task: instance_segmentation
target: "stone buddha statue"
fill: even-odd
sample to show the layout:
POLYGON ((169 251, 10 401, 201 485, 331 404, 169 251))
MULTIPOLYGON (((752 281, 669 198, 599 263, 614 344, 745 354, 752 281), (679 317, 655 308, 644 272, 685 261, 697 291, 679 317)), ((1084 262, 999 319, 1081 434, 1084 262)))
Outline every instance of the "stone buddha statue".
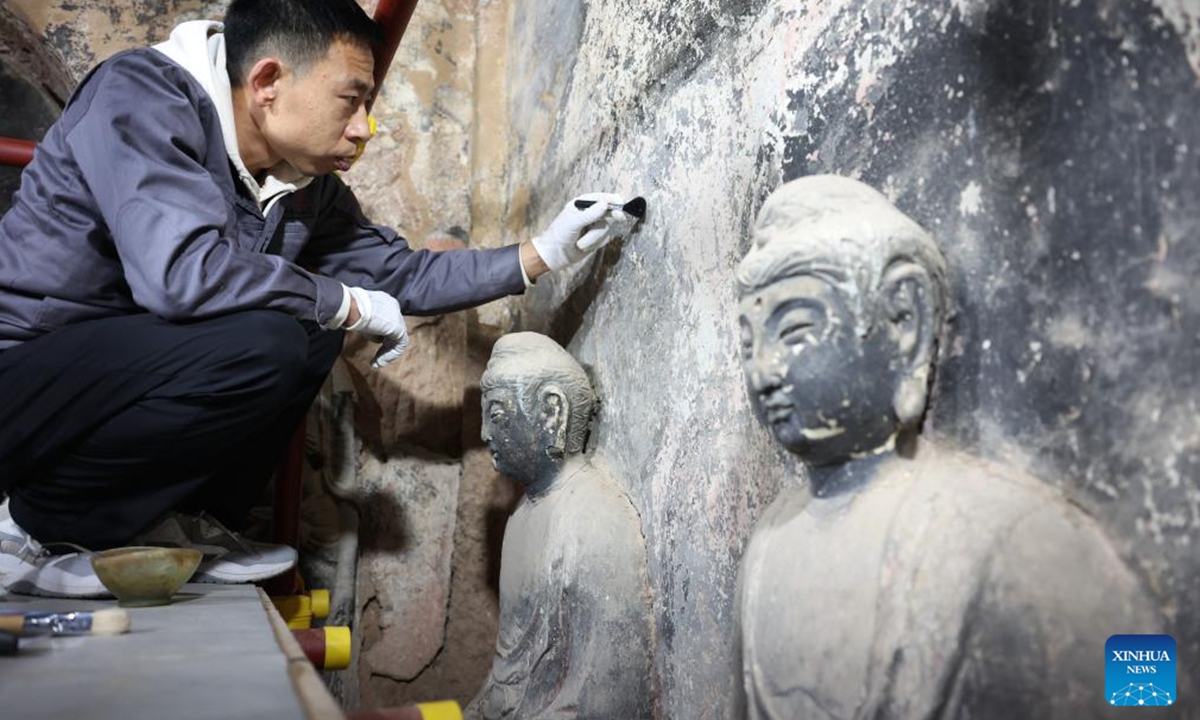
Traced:
POLYGON ((931 237, 874 190, 852 179, 818 175, 786 183, 767 199, 756 221, 753 246, 739 266, 741 356, 748 395, 759 420, 782 446, 807 464, 808 483, 781 493, 757 524, 742 560, 737 599, 747 717, 757 719, 950 718, 990 719, 1107 717, 1111 712, 1104 695, 1104 647, 1110 635, 1161 632, 1159 611, 1095 521, 1049 486, 1017 469, 974 457, 919 433, 951 301, 943 257, 931 237))
POLYGON ((498 636, 492 670, 483 688, 466 710, 468 718, 533 720, 559 718, 636 720, 650 717, 653 621, 644 542, 638 511, 598 459, 582 454, 597 399, 586 375, 577 362, 553 340, 535 333, 517 333, 503 336, 495 346, 482 381, 483 441, 490 447, 496 469, 524 486, 525 495, 506 525, 501 558, 498 636))

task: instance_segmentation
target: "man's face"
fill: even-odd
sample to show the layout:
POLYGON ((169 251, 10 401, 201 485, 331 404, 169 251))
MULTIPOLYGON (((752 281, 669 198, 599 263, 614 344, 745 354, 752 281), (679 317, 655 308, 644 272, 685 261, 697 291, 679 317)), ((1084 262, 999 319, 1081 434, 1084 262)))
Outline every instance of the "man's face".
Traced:
POLYGON ((781 279, 756 292, 744 294, 740 300, 741 356, 748 393, 758 418, 784 447, 815 465, 843 461, 855 453, 876 448, 891 434, 894 423, 891 401, 894 385, 891 346, 878 322, 868 337, 860 338, 855 329, 855 317, 841 290, 819 276, 808 274, 781 279))
POLYGON ((500 472, 517 481, 528 482, 534 478, 542 460, 546 442, 540 436, 540 429, 536 421, 522 410, 518 401, 518 389, 509 385, 500 385, 487 390, 482 397, 482 423, 481 438, 491 451, 494 467, 500 472))
POLYGON ((359 142, 369 139, 366 105, 373 91, 373 57, 368 47, 342 40, 334 40, 324 58, 297 74, 288 70, 280 80, 276 99, 263 122, 263 134, 272 152, 307 176, 319 176, 336 170, 345 171, 350 167, 359 142))

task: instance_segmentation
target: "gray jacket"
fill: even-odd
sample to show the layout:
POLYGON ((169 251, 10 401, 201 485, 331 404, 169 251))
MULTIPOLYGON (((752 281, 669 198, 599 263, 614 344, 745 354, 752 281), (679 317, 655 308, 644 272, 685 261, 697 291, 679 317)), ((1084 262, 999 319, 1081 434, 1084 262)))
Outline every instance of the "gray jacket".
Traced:
POLYGON ((223 141, 218 113, 207 93, 187 71, 156 50, 147 48, 123 52, 102 63, 84 79, 38 148, 9 210, 0 221, 0 349, 84 320, 148 311, 173 322, 198 319, 254 308, 273 308, 326 325, 336 316, 344 296, 342 284, 384 291, 397 297, 405 314, 435 314, 472 306, 525 290, 516 244, 494 250, 414 251, 392 230, 366 220, 353 193, 335 175, 322 176, 263 210, 236 178, 223 141))

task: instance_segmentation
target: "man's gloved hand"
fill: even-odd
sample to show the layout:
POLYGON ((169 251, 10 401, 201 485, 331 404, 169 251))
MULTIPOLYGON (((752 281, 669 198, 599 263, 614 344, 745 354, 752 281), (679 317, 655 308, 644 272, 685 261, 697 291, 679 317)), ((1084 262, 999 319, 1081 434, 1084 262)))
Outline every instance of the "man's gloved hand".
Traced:
POLYGON ((585 257, 590 253, 625 233, 636 222, 635 218, 620 210, 609 210, 609 203, 621 204, 625 201, 620 196, 610 193, 588 193, 573 199, 567 203, 545 232, 531 241, 538 254, 551 270, 559 270, 585 257), (596 203, 585 209, 577 209, 574 204, 576 200, 589 200, 596 203))
POLYGON ((380 368, 394 361, 404 353, 408 345, 407 329, 397 299, 383 292, 372 291, 357 287, 347 287, 360 313, 359 320, 344 329, 366 334, 379 340, 381 345, 372 362, 373 367, 380 368))

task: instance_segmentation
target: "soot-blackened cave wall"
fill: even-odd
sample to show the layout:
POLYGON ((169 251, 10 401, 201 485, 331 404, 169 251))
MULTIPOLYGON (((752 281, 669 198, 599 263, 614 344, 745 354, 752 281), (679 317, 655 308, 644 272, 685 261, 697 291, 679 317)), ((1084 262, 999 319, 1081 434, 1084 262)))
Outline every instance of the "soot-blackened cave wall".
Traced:
POLYGON ((750 224, 767 193, 788 179, 819 172, 853 176, 875 186, 935 235, 948 257, 959 311, 940 366, 927 432, 986 456, 1019 465, 1057 487, 1101 521, 1161 604, 1183 653, 1200 654, 1200 565, 1193 546, 1200 538, 1200 294, 1195 285, 1200 263, 1200 5, 1190 1, 872 0, 741 2, 714 0, 602 1, 554 5, 515 0, 508 59, 509 207, 536 228, 554 216, 566 194, 604 188, 648 197, 651 212, 635 235, 582 268, 541 283, 516 310, 518 327, 548 331, 589 366, 605 404, 591 446, 605 455, 640 509, 650 551, 659 643, 657 669, 663 717, 731 717, 736 681, 732 606, 739 554, 757 516, 782 483, 803 482, 803 473, 751 419, 736 357, 735 265, 748 248, 750 224))

